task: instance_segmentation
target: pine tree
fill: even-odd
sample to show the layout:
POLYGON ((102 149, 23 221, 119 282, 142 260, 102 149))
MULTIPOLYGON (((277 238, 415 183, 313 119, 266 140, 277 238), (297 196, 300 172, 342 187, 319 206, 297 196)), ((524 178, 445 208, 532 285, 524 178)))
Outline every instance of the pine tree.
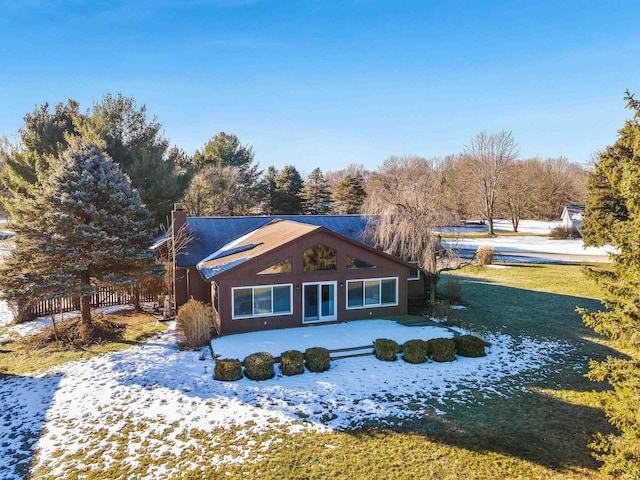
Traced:
MULTIPOLYGON (((69 146, 69 142, 78 137, 100 146, 130 178, 132 184, 153 216, 157 225, 162 224, 170 212, 174 202, 181 196, 188 183, 189 176, 179 173, 174 156, 168 153, 168 141, 161 136, 162 125, 154 118, 148 121, 145 106, 137 107, 135 99, 119 94, 115 96, 107 94, 99 102, 95 102, 92 111, 80 114, 78 103, 70 99, 66 104, 57 104, 53 112, 49 112, 49 105, 45 103, 24 117, 25 124, 20 130, 20 144, 16 146, 0 146, 0 155, 5 166, 0 179, 12 196, 28 194, 31 198, 41 189, 41 185, 46 178, 52 162, 69 146)), ((12 200, 5 202, 11 214, 12 200)))
POLYGON ((276 189, 272 204, 272 214, 300 214, 303 212, 302 207, 302 199, 300 195, 303 185, 302 177, 294 165, 286 165, 279 173, 276 179, 276 189))
POLYGON ((362 176, 358 174, 356 175, 347 174, 341 182, 337 184, 331 196, 333 203, 333 209, 335 213, 342 214, 356 214, 360 213, 361 208, 366 198, 366 193, 363 186, 362 176))
POLYGON ((308 177, 303 187, 300 195, 303 201, 303 209, 305 214, 327 214, 329 211, 330 193, 328 188, 328 184, 324 177, 320 168, 315 168, 308 177))
POLYGON ((154 252, 148 248, 153 240, 153 222, 150 214, 142 205, 141 200, 117 165, 113 162, 95 145, 77 139, 61 156, 52 162, 49 177, 42 186, 42 192, 33 198, 23 196, 14 211, 13 223, 16 233, 16 246, 0 273, 4 279, 2 297, 12 303, 23 307, 35 300, 75 295, 81 298, 81 335, 90 338, 92 326, 90 298, 98 282, 118 287, 132 285, 145 274, 162 274, 156 268, 154 252))
POLYGON ((618 141, 600 155, 595 171, 590 175, 584 225, 582 232, 586 245, 603 245, 609 241, 617 249, 617 253, 612 255, 613 265, 611 270, 589 270, 589 274, 597 280, 601 288, 605 310, 592 312, 581 309, 585 323, 596 331, 614 340, 635 353, 635 359, 615 359, 610 357, 606 362, 594 363, 588 377, 596 381, 608 380, 614 388, 614 392, 606 397, 604 406, 610 422, 619 429, 620 434, 598 435, 590 446, 600 453, 596 456, 604 462, 602 472, 640 478, 640 418, 637 413, 640 402, 640 297, 640 191, 640 102, 627 92, 628 107, 636 112, 619 132, 618 141))

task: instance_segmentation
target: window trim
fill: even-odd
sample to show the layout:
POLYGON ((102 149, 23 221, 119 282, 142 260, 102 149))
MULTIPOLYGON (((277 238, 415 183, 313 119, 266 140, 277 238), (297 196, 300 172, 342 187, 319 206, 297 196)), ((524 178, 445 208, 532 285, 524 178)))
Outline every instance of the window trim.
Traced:
POLYGON ((420 280, 420 269, 416 267, 415 269, 408 269, 407 276, 407 280, 410 281, 415 281, 420 280), (411 270, 416 270, 417 272, 417 276, 411 277, 410 274, 411 270))
POLYGON ((345 305, 347 310, 352 310, 372 308, 378 308, 398 306, 399 304, 399 277, 381 277, 379 278, 364 278, 347 280, 346 283, 345 293, 346 299, 345 305), (382 303, 382 289, 381 285, 383 280, 395 280, 395 303, 382 303), (362 305, 356 306, 349 306, 349 284, 358 282, 362 283, 362 305), (379 304, 366 304, 365 282, 370 282, 373 281, 378 281, 379 304))
POLYGON ((231 290, 231 315, 233 320, 268 317, 287 315, 293 315, 293 283, 288 283, 286 284, 255 285, 232 287, 231 290), (251 289, 251 297, 252 313, 254 309, 254 301, 255 295, 254 290, 257 288, 271 288, 271 313, 265 313, 245 315, 235 315, 235 307, 234 296, 236 290, 242 290, 251 289), (273 312, 274 301, 273 296, 273 287, 289 287, 289 292, 290 308, 288 312, 273 312))

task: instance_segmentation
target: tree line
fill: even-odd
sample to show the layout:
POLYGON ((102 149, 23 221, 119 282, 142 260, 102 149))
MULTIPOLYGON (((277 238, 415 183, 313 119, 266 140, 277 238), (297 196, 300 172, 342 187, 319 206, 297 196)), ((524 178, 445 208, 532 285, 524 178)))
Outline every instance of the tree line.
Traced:
MULTIPOLYGON (((181 201, 193 216, 231 216, 261 214, 361 214, 366 200, 380 183, 377 178, 385 174, 384 165, 372 172, 362 165, 352 164, 340 170, 323 172, 317 167, 305 176, 295 165, 287 165, 280 169, 270 166, 263 170, 256 161, 252 146, 241 142, 236 135, 223 132, 214 135, 191 156, 162 135, 162 125, 155 116, 149 118, 145 105, 139 106, 135 99, 121 94, 107 94, 82 113, 78 103, 72 99, 51 108, 46 102, 25 115, 17 143, 10 143, 5 136, 0 143, 0 198, 3 210, 0 215, 9 214, 12 198, 37 190, 49 171, 54 158, 60 157, 75 139, 83 139, 101 148, 125 173, 158 226, 167 226, 171 209, 175 202, 181 201)), ((517 144, 509 132, 493 134, 482 132, 470 140, 462 153, 427 160, 436 167, 440 184, 437 191, 446 191, 448 205, 458 219, 486 219, 492 232, 494 218, 509 218, 516 232, 521 218, 558 219, 565 203, 584 203, 587 169, 562 157, 518 159, 517 144)))

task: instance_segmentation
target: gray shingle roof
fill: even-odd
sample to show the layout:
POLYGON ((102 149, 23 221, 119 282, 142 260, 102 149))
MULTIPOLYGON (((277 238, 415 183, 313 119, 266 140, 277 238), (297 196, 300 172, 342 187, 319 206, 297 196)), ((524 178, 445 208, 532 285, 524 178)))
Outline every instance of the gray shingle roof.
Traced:
POLYGON ((365 234, 367 223, 366 217, 358 215, 276 215, 272 216, 220 217, 187 217, 188 228, 194 238, 183 252, 177 258, 178 267, 191 267, 229 243, 259 228, 276 219, 289 220, 327 228, 359 242, 370 244, 365 234))

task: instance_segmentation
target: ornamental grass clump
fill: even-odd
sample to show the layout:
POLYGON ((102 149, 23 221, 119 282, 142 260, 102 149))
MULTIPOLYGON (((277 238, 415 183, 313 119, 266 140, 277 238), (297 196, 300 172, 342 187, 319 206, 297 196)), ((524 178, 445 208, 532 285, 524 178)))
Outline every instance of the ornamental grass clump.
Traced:
POLYGON ((456 347, 455 343, 452 339, 442 338, 437 338, 435 339, 431 339, 427 341, 427 352, 431 359, 436 362, 450 362, 455 360, 456 356, 456 347))
POLYGON ((461 335, 453 338, 456 348, 457 354, 466 357, 477 357, 486 356, 485 348, 491 345, 479 337, 471 335, 461 335))
POLYGON ((399 347, 398 343, 393 340, 381 338, 374 341, 374 345, 375 355, 377 359, 384 361, 397 361, 397 354, 399 351, 399 347))
POLYGON ((482 266, 489 265, 493 263, 493 259, 495 252, 494 247, 485 245, 480 245, 476 252, 476 260, 477 264, 482 266))
POLYGON ((290 376, 304 373, 304 357, 303 353, 297 350, 289 350, 282 353, 280 358, 281 370, 283 375, 290 376))
POLYGON ((214 368, 214 379, 221 381, 235 381, 239 380, 243 377, 241 365, 239 359, 225 358, 223 359, 217 359, 214 368))
POLYGON ((244 373, 247 378, 259 381, 273 378, 275 374, 274 367, 274 356, 267 352, 259 352, 250 355, 245 358, 243 362, 245 368, 244 373))
POLYGON ((304 356, 305 360, 305 365, 308 370, 312 372, 323 372, 329 370, 330 366, 330 353, 328 349, 321 347, 312 347, 305 350, 304 356))
POLYGON ((176 320, 176 328, 180 334, 180 348, 189 349, 197 349, 208 344, 210 340, 214 314, 212 308, 191 298, 187 303, 180 307, 176 320))
POLYGON ((416 364, 425 363, 427 360, 427 344, 424 340, 416 339, 405 342, 402 349, 403 353, 402 359, 409 363, 416 364))

